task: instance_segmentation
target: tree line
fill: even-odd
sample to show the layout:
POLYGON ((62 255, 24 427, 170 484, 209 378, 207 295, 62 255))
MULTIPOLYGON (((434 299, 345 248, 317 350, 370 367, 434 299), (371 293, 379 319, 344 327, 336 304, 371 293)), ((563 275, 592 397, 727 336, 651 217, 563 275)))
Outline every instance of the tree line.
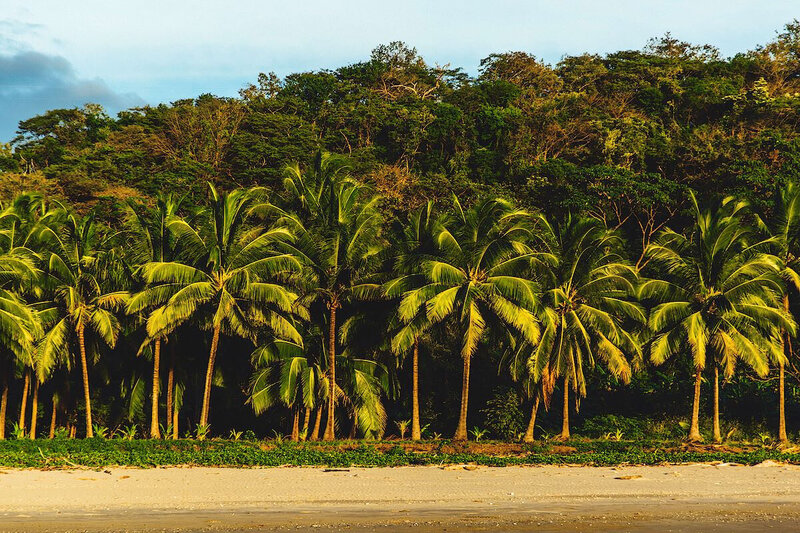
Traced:
POLYGON ((694 387, 688 439, 701 440, 699 420, 702 382, 705 376, 713 388, 712 440, 721 441, 719 383, 744 367, 757 376, 778 375, 779 440, 787 440, 784 406, 785 371, 792 358, 792 340, 797 330, 792 304, 800 287, 800 187, 792 182, 777 190, 767 217, 744 200, 728 197, 702 204, 689 192, 678 231, 664 224, 641 247, 599 216, 524 210, 502 197, 489 196, 473 201, 426 202, 404 215, 387 220, 375 189, 350 176, 347 160, 319 151, 310 165, 287 165, 281 191, 256 187, 220 191, 210 184, 205 201, 195 204, 169 193, 148 204, 127 201, 124 223, 113 228, 39 193, 23 193, 4 206, 0 218, 0 340, 2 344, 0 436, 5 436, 10 381, 20 381, 18 435, 37 436, 38 411, 43 391, 50 401, 50 437, 65 423, 73 435, 94 436, 92 378, 114 379, 131 398, 130 410, 149 404, 150 437, 178 436, 178 421, 186 391, 193 388, 199 399, 192 426, 197 437, 209 435, 213 392, 238 385, 220 374, 217 356, 232 357, 237 350, 250 353, 240 398, 258 414, 277 407, 290 414, 292 439, 381 438, 388 428, 387 399, 410 396, 412 439, 422 438, 419 389, 420 345, 430 345, 460 362, 461 391, 454 440, 467 439, 472 363, 488 347, 500 354, 500 371, 516 383, 530 410, 524 441, 532 441, 539 407, 550 407, 554 391, 560 391, 563 422, 560 438, 570 438, 571 395, 576 402, 587 395, 589 379, 601 369, 622 385, 646 369, 677 359, 692 369, 694 387), (412 369, 410 391, 399 387, 395 369, 407 360, 412 369), (150 367, 149 380, 135 369, 145 361, 150 367))

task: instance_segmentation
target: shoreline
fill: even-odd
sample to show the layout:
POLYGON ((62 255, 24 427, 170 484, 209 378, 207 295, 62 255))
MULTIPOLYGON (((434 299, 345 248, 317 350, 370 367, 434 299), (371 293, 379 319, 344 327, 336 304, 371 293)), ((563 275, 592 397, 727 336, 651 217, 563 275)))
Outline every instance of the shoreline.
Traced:
POLYGON ((762 467, 698 464, 674 466, 602 467, 534 466, 472 469, 423 466, 387 468, 194 468, 180 467, 147 469, 117 468, 102 470, 0 470, 0 531, 252 531, 369 529, 435 531, 451 526, 465 532, 500 528, 509 531, 524 531, 533 528, 556 531, 576 531, 590 526, 599 532, 626 529, 641 531, 689 530, 710 531, 750 531, 768 526, 792 528, 800 517, 800 466, 776 464, 762 467))

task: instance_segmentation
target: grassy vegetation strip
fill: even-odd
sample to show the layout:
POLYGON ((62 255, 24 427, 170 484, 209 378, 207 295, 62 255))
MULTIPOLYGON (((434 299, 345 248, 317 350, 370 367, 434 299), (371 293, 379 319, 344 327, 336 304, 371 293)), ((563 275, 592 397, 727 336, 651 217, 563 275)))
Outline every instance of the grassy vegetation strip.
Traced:
POLYGON ((146 467, 187 465, 243 467, 292 465, 337 467, 358 466, 374 467, 381 466, 433 465, 469 463, 488 466, 533 465, 581 465, 610 466, 624 464, 649 465, 672 463, 720 461, 751 465, 770 460, 800 464, 800 453, 784 453, 779 450, 766 448, 744 451, 687 451, 664 449, 652 449, 619 443, 613 446, 603 443, 584 443, 565 452, 557 452, 545 446, 534 446, 516 455, 497 455, 464 451, 441 451, 444 446, 428 451, 408 451, 399 446, 355 445, 351 443, 337 445, 287 444, 268 444, 252 441, 159 441, 85 440, 41 441, 20 440, 0 442, 0 467, 43 468, 123 466, 146 467))

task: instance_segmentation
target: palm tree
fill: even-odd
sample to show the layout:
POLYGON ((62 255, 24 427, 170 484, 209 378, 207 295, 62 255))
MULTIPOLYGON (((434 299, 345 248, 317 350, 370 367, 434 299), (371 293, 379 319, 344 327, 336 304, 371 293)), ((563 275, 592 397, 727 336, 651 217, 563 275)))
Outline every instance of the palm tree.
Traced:
POLYGON ((768 372, 768 358, 781 359, 782 355, 781 331, 795 332, 795 323, 779 302, 781 290, 779 257, 761 251, 771 241, 757 241, 753 228, 745 224, 742 219, 748 208, 747 203, 728 197, 715 210, 701 210, 695 197, 691 194, 694 222, 688 237, 667 229, 648 247, 647 255, 659 278, 646 281, 640 288, 641 297, 657 303, 650 313, 649 326, 655 335, 650 344, 650 358, 656 365, 679 353, 689 353, 695 372, 693 407, 689 435, 689 441, 702 441, 699 429, 699 408, 702 373, 709 362, 714 367, 713 437, 716 442, 721 441, 719 421, 719 367, 724 367, 726 377, 732 376, 737 361, 742 361, 762 376, 768 372))
POLYGON ((529 364, 531 350, 529 343, 516 343, 513 337, 508 342, 509 346, 505 352, 500 364, 500 371, 506 369, 514 382, 521 384, 524 398, 528 400, 532 400, 530 417, 522 441, 528 443, 534 442, 534 433, 537 416, 543 394, 541 377, 536 378, 529 364))
POLYGON ((87 438, 93 437, 92 418, 86 336, 87 331, 95 334, 112 349, 115 345, 120 331, 120 325, 113 311, 125 304, 127 291, 108 291, 110 267, 113 263, 104 247, 102 238, 92 215, 81 217, 69 213, 60 224, 42 225, 38 236, 42 244, 43 284, 51 293, 53 299, 51 306, 40 312, 47 317, 43 322, 52 324, 43 336, 39 350, 40 364, 47 368, 59 361, 67 361, 70 356, 70 343, 75 339, 78 345, 83 382, 86 434, 87 438))
POLYGON ((642 307, 630 300, 635 296, 635 270, 624 261, 620 251, 622 243, 618 235, 606 228, 602 221, 592 218, 567 215, 558 223, 544 216, 538 216, 537 236, 541 245, 532 259, 536 267, 536 278, 541 285, 543 294, 540 318, 544 326, 540 342, 529 347, 529 363, 534 380, 542 380, 544 397, 547 401, 558 377, 563 379, 563 411, 561 439, 569 439, 569 388, 573 389, 579 399, 586 396, 585 370, 594 366, 599 359, 615 377, 627 383, 631 376, 631 367, 627 355, 639 361, 641 352, 638 340, 632 328, 647 321, 642 307))
MULTIPOLYGON (((784 311, 789 314, 790 308, 790 295, 795 296, 800 288, 800 186, 791 182, 777 192, 774 208, 771 216, 767 218, 773 224, 766 224, 759 219, 759 226, 772 236, 773 250, 774 254, 782 261, 780 275, 784 283, 782 302, 784 311)), ((780 442, 788 442, 785 415, 785 367, 792 353, 791 337, 788 330, 782 330, 783 348, 778 357, 773 359, 774 364, 778 367, 779 383, 779 419, 778 438, 780 442)))
MULTIPOLYGON (((149 263, 160 263, 172 261, 174 257, 174 239, 168 225, 177 215, 184 198, 177 199, 171 195, 158 195, 155 208, 143 209, 130 203, 129 208, 128 227, 132 229, 127 232, 125 241, 125 254, 126 260, 140 268, 149 263)), ((159 413, 160 360, 163 337, 157 337, 152 341, 153 370, 151 402, 150 438, 160 438, 159 413)), ((141 310, 141 300, 134 295, 128 305, 128 312, 135 312, 141 310)), ((163 305, 170 294, 163 292, 160 301, 148 300, 151 305, 156 306, 163 305)), ((170 375, 174 376, 174 369, 170 364, 170 375)), ((167 412, 168 419, 172 417, 172 412, 167 412)), ((171 382, 168 394, 172 395, 171 382)))
POLYGON ((264 228, 253 223, 253 213, 260 202, 262 190, 238 190, 221 195, 212 185, 210 189, 209 206, 191 222, 181 218, 172 219, 167 226, 174 236, 179 260, 147 263, 141 270, 147 287, 129 311, 143 309, 167 301, 149 315, 146 332, 153 339, 165 336, 193 318, 201 328, 212 330, 212 336, 205 378, 203 401, 199 422, 200 427, 207 427, 215 363, 221 334, 248 338, 254 341, 258 332, 265 328, 279 338, 300 342, 300 335, 290 317, 304 311, 295 305, 297 296, 282 283, 287 273, 299 271, 300 263, 295 256, 277 251, 276 242, 292 238, 286 228, 264 228))
MULTIPOLYGON (((403 294, 413 288, 419 288, 427 282, 420 266, 424 260, 434 258, 437 251, 436 241, 437 221, 434 215, 433 202, 429 201, 413 212, 405 223, 398 223, 393 233, 397 238, 393 239, 395 252, 393 271, 395 278, 385 285, 384 291, 388 297, 399 300, 403 294)), ((403 326, 392 339, 391 346, 394 353, 399 356, 408 353, 402 349, 411 343, 412 363, 412 405, 411 436, 412 440, 421 440, 421 433, 419 399, 419 351, 421 334, 428 326, 425 313, 421 312, 408 324, 399 324, 403 326)))
MULTIPOLYGON (((501 199, 484 200, 466 211, 455 198, 455 212, 438 227, 436 234, 436 256, 421 263, 420 267, 426 283, 404 293, 399 309, 400 319, 411 325, 423 310, 428 323, 435 324, 450 318, 457 323, 461 333, 461 355, 463 362, 461 403, 458 425, 454 436, 454 440, 465 440, 467 436, 467 414, 470 376, 470 362, 487 327, 513 330, 534 345, 539 341, 540 326, 534 312, 538 305, 537 285, 528 278, 531 252, 526 243, 531 237, 528 213, 514 208, 509 202, 501 199)), ((413 343, 415 330, 413 326, 397 340, 397 351, 407 350, 413 343)))
MULTIPOLYGON (((283 225, 289 228, 296 239, 282 242, 286 250, 301 260, 303 268, 294 281, 301 287, 303 304, 310 306, 317 302, 324 304, 327 310, 328 386, 330 391, 336 391, 337 331, 337 312, 344 306, 364 298, 380 296, 380 286, 373 277, 375 263, 383 246, 381 235, 382 218, 377 208, 378 197, 371 195, 369 189, 346 176, 341 165, 330 154, 318 153, 311 168, 304 173, 297 164, 288 166, 285 187, 289 195, 290 205, 296 212, 273 207, 283 225)), ((335 416, 336 394, 329 394, 326 425, 323 439, 330 440, 335 439, 335 416)))
POLYGON ((8 404, 9 382, 9 376, 14 366, 22 366, 26 368, 33 366, 34 343, 37 333, 40 328, 37 318, 31 308, 22 300, 12 292, 0 289, 0 344, 2 354, 9 357, 0 358, 0 440, 5 438, 6 415, 8 404))

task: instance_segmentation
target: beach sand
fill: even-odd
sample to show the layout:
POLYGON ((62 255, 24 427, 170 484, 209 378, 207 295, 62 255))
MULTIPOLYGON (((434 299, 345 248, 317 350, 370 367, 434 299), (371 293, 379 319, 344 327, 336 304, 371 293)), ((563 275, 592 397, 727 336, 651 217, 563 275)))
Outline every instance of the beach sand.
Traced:
POLYGON ((0 531, 360 531, 649 531, 800 531, 800 466, 770 464, 753 467, 699 464, 675 466, 600 468, 596 467, 423 467, 331 469, 311 468, 232 469, 228 468, 183 468, 76 470, 47 471, 7 469, 0 472, 0 531))

